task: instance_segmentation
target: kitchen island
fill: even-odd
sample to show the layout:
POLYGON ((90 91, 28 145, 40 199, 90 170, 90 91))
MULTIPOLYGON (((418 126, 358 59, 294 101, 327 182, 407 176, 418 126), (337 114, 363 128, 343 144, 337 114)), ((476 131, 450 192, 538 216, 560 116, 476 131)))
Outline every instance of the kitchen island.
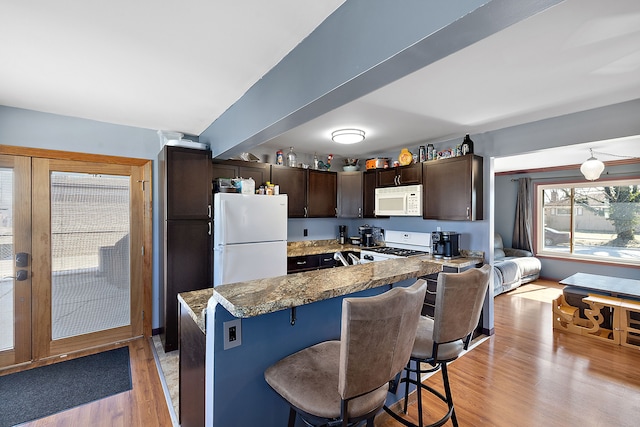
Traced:
MULTIPOLYGON (((442 265, 431 261, 430 257, 412 257, 367 264, 313 271, 219 286, 214 289, 207 289, 180 294, 181 320, 195 324, 206 341, 205 354, 205 426, 257 425, 264 426, 282 426, 288 417, 288 406, 264 381, 263 373, 266 368, 280 359, 301 349, 325 340, 339 339, 342 299, 346 296, 360 297, 380 294, 395 286, 409 286, 417 278, 441 271, 442 265), (236 330, 236 347, 225 349, 225 322, 237 321, 241 324, 236 330)), ((199 346, 183 341, 181 345, 181 361, 192 363, 193 355, 186 357, 182 354, 199 346)), ((181 401, 187 400, 191 408, 192 400, 186 396, 186 389, 202 387, 195 384, 181 384, 181 401)), ((181 404, 181 421, 185 427, 192 425, 187 419, 198 418, 184 412, 181 404)), ((400 398, 389 393, 389 404, 400 398)))

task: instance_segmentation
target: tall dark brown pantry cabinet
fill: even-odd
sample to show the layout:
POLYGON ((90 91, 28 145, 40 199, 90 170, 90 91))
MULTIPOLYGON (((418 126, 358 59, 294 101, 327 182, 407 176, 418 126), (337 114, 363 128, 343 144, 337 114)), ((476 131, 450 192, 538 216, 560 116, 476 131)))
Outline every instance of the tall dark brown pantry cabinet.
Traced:
POLYGON ((178 304, 177 297, 178 293, 201 289, 212 286, 212 278, 211 207, 212 203, 211 178, 211 151, 171 146, 165 146, 159 156, 161 206, 163 223, 163 235, 162 256, 164 275, 164 293, 163 297, 164 317, 164 326, 162 337, 165 352, 178 349, 178 304))

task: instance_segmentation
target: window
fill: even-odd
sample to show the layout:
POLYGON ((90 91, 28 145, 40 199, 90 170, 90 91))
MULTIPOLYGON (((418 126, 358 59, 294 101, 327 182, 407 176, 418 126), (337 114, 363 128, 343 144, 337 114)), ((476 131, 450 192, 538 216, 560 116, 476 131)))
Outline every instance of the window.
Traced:
POLYGON ((536 185, 537 253, 544 255, 634 264, 640 264, 640 179, 622 181, 607 181, 536 185))

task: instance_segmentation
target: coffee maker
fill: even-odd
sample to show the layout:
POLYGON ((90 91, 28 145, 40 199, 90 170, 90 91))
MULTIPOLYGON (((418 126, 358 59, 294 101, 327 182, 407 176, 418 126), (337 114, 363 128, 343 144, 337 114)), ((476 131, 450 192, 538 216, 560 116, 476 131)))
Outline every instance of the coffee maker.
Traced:
POLYGON ((460 256, 459 248, 460 236, 457 232, 445 231, 432 232, 431 241, 432 239, 432 254, 434 258, 452 259, 460 256))

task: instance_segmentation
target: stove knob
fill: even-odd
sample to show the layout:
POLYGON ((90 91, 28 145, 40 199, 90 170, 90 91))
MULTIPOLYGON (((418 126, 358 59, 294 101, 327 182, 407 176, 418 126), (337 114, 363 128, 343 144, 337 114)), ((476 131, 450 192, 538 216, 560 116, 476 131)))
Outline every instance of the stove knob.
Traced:
POLYGON ((363 257, 365 260, 372 261, 374 260, 374 257, 371 255, 364 255, 363 257))

